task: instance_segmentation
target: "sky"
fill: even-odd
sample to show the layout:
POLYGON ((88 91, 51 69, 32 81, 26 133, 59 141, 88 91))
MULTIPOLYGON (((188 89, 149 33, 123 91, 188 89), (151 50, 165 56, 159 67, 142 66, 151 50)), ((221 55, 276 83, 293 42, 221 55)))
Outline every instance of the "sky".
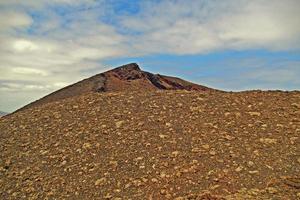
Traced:
POLYGON ((58 89, 93 75, 127 63, 134 62, 138 63, 143 70, 152 72, 180 77, 196 83, 227 91, 236 91, 257 89, 270 90, 300 90, 300 0, 185 0, 32 0, 0 0, 0 111, 11 112, 58 89))

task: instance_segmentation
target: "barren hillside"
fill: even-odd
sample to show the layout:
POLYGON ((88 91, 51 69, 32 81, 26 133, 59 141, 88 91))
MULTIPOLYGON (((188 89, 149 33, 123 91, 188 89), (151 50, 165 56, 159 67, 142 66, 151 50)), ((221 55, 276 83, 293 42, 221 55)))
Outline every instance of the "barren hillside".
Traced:
MULTIPOLYGON (((256 91, 233 93, 210 90, 201 91, 145 89, 138 83, 135 89, 113 91, 107 83, 108 92, 91 92, 32 106, 0 119, 0 195, 1 199, 133 199, 280 199, 300 199, 300 92, 256 91)), ((123 85, 115 82, 114 86, 123 85)), ((115 71, 110 71, 112 77, 115 71)))

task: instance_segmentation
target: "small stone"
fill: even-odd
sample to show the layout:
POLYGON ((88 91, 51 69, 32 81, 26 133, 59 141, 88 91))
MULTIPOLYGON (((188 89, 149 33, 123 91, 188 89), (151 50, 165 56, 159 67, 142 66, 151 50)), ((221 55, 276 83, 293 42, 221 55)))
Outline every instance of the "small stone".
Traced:
POLYGON ((261 127, 265 128, 269 126, 267 124, 263 124, 262 123, 261 127))
POLYGON ((144 124, 144 122, 140 122, 139 121, 138 126, 143 126, 144 124))
POLYGON ((124 187, 126 189, 130 187, 131 185, 131 183, 127 183, 124 187))
POLYGON ((83 146, 84 150, 85 149, 91 148, 91 144, 89 143, 84 143, 83 146))
POLYGON ((243 168, 240 166, 236 168, 235 171, 238 172, 242 171, 243 168))
POLYGON ((137 161, 143 160, 143 157, 138 157, 134 159, 137 161))
POLYGON ((249 163, 247 163, 249 167, 250 167, 254 166, 254 162, 250 161, 247 162, 249 163))
POLYGON ((225 117, 226 117, 230 115, 230 112, 226 112, 224 113, 225 117))
POLYGON ((167 135, 161 134, 158 136, 162 139, 164 139, 168 137, 167 135))
POLYGON ((269 144, 276 144, 277 143, 277 139, 267 138, 260 138, 260 140, 258 140, 262 143, 271 145, 269 144))
POLYGON ((214 190, 220 187, 220 185, 214 185, 209 188, 212 190, 214 190))
POLYGON ((258 150, 254 150, 253 153, 254 155, 259 156, 260 154, 258 150))
POLYGON ((261 116, 261 113, 259 112, 248 112, 249 115, 254 116, 261 116))
POLYGON ((216 151, 212 150, 208 153, 213 156, 216 155, 216 151))
POLYGON ((168 127, 171 127, 172 124, 167 122, 165 125, 168 127))
POLYGON ((194 153, 201 152, 201 149, 199 148, 192 148, 191 152, 192 151, 194 153))
POLYGON ((146 183, 147 181, 148 183, 148 179, 143 177, 142 180, 142 181, 146 183))
POLYGON ((229 135, 225 135, 224 138, 230 141, 236 138, 234 137, 229 135))
POLYGON ((191 106, 190 109, 192 111, 202 112, 202 109, 199 107, 195 107, 191 106))
POLYGON ((107 193, 104 197, 104 199, 111 199, 112 197, 113 196, 109 193, 107 193))
POLYGON ((165 172, 161 172, 160 175, 161 178, 165 178, 166 177, 166 173, 165 172))
POLYGON ((115 124, 117 128, 120 128, 124 122, 125 121, 117 121, 115 124))
POLYGON ((201 146, 205 149, 209 149, 211 147, 207 144, 201 146))
POLYGON ((268 187, 267 190, 268 193, 273 194, 277 193, 278 191, 276 188, 272 187, 268 187))
POLYGON ((46 196, 50 196, 54 195, 53 191, 49 191, 51 192, 47 192, 46 195, 46 196))
POLYGON ((109 161, 109 164, 113 166, 115 169, 118 165, 118 162, 116 161, 109 161))
POLYGON ((300 104, 296 103, 292 103, 291 105, 296 108, 299 108, 300 110, 300 104))
POLYGON ((133 184, 136 186, 141 186, 143 183, 142 184, 141 180, 137 179, 133 181, 133 184))
POLYGON ((249 171, 250 174, 258 174, 260 172, 256 170, 253 171, 249 171))
POLYGON ((179 151, 173 151, 172 154, 173 157, 177 157, 179 155, 179 151))
POLYGON ((179 171, 178 171, 174 174, 178 177, 179 177, 183 174, 179 171))
POLYGON ((152 178, 151 181, 155 183, 159 182, 158 181, 158 179, 154 178, 152 178))
POLYGON ((104 176, 103 178, 101 178, 97 180, 96 179, 95 186, 101 186, 105 184, 107 180, 104 176))
POLYGON ((241 113, 240 112, 236 112, 235 115, 237 117, 241 117, 241 113))
POLYGON ((300 165, 300 158, 297 159, 297 160, 300 165))
POLYGON ((160 192, 160 194, 164 195, 167 194, 167 190, 163 189, 161 189, 160 192))

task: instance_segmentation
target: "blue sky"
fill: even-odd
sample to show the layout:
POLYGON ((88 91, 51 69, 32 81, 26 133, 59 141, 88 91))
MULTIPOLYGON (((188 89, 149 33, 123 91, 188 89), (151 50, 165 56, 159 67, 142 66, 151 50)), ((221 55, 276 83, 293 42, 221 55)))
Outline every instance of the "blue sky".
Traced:
POLYGON ((274 0, 271 5, 267 0, 240 1, 230 0, 134 0, 130 1, 120 0, 56 0, 50 1, 42 0, 38 1, 34 0, 21 1, 15 0, 2 0, 0 4, 0 77, 0 110, 10 112, 53 91, 82 79, 129 62, 137 62, 144 70, 162 74, 176 76, 211 87, 229 91, 235 91, 255 89, 272 90, 278 89, 285 90, 300 90, 300 28, 299 24, 300 14, 300 2, 296 0, 274 0))

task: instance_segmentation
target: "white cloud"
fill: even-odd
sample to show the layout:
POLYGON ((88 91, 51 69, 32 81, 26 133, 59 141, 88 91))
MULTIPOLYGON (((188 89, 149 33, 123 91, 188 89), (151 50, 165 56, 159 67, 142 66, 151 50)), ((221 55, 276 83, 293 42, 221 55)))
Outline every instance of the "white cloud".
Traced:
POLYGON ((12 72, 17 74, 28 75, 34 75, 47 76, 47 72, 43 70, 37 69, 29 68, 15 67, 17 68, 12 68, 12 72))
POLYGON ((14 42, 13 48, 17 51, 22 52, 27 51, 31 51, 38 50, 38 46, 34 43, 30 41, 26 40, 18 40, 14 42))
POLYGON ((12 28, 22 28, 27 27, 32 24, 33 21, 32 21, 31 17, 26 14, 27 13, 12 11, 7 11, 5 10, 0 12, 0 31, 7 31, 12 28))
POLYGON ((283 1, 279 0, 269 1, 257 0, 247 1, 243 0, 239 1, 232 0, 218 1, 194 1, 190 0, 182 1, 169 1, 163 1, 154 5, 147 3, 143 6, 143 10, 135 16, 131 16, 126 18, 122 18, 122 25, 129 29, 142 34, 134 38, 136 48, 141 51, 147 46, 145 53, 149 53, 154 52, 158 53, 165 52, 179 54, 190 54, 203 53, 225 49, 241 49, 262 48, 270 50, 300 49, 300 28, 299 24, 300 14, 300 1, 296 0, 289 0, 283 1))

